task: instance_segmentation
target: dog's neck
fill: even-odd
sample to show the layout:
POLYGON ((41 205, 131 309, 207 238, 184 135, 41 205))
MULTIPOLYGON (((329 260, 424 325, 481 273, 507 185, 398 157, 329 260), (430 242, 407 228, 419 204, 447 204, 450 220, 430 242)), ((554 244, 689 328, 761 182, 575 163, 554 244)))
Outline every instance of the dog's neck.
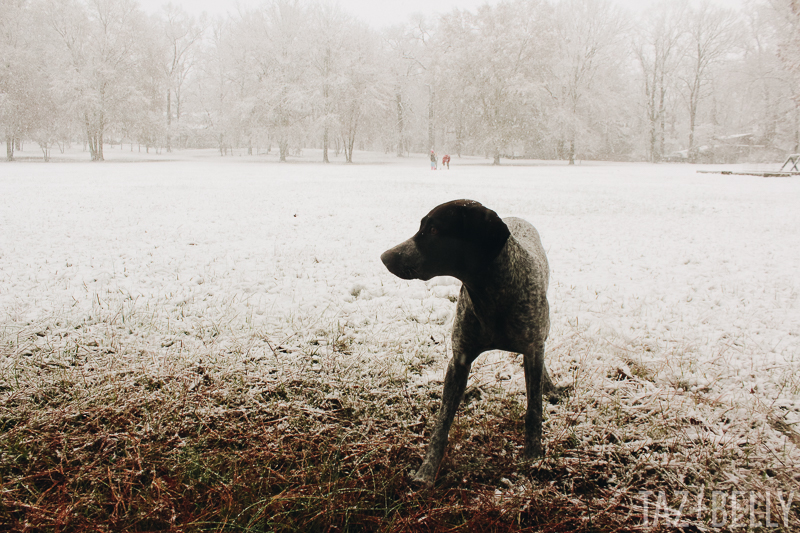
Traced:
POLYGON ((513 236, 509 236, 505 244, 496 258, 491 261, 484 270, 467 279, 461 279, 476 309, 488 313, 496 313, 495 307, 502 302, 503 308, 511 305, 521 297, 525 296, 524 285, 523 281, 528 272, 529 265, 519 264, 520 259, 527 256, 527 252, 513 236), (500 293, 503 297, 497 297, 500 293))

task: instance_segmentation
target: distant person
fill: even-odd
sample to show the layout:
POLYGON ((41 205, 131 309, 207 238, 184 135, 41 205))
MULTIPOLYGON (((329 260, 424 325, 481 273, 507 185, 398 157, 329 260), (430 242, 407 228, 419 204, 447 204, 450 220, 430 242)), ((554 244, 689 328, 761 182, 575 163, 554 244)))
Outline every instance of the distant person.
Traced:
POLYGON ((434 149, 431 149, 430 159, 431 163, 431 170, 436 170, 437 168, 437 157, 435 153, 434 149))
POLYGON ((446 166, 449 171, 450 156, 449 155, 445 155, 442 159, 443 168, 446 166))

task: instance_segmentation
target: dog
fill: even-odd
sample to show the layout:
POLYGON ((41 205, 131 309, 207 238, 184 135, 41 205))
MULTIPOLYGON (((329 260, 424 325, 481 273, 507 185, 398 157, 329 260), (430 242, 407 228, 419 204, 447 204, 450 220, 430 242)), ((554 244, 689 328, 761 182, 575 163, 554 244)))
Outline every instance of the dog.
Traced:
POLYGON ((544 364, 545 342, 549 332, 549 307, 547 297, 549 266, 536 229, 529 222, 513 217, 502 219, 493 211, 472 200, 456 200, 437 206, 422 218, 419 231, 409 239, 383 253, 380 259, 390 272, 403 279, 428 280, 436 276, 453 276, 462 282, 452 333, 453 355, 446 372, 441 405, 423 463, 413 476, 412 481, 428 486, 433 484, 443 458, 454 416, 464 394, 472 362, 484 351, 496 349, 522 354, 526 382, 527 410, 525 418, 525 457, 532 458, 542 457, 542 394, 556 391, 544 364))

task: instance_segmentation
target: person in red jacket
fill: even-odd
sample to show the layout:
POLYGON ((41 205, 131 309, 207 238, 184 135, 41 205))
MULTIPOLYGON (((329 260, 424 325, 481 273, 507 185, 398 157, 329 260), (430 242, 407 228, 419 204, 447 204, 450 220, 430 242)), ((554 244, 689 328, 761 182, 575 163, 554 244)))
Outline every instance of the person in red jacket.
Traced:
POLYGON ((449 171, 450 156, 448 155, 444 155, 442 159, 442 163, 444 169, 445 165, 449 171))

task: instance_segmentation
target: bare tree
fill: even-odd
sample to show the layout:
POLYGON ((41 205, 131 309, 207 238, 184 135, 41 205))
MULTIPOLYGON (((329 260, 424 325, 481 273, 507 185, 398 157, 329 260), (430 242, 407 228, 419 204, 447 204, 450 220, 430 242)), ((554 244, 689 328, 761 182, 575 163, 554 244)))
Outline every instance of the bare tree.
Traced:
POLYGON ((45 159, 49 159, 49 149, 52 142, 53 125, 59 118, 52 95, 50 80, 47 75, 45 46, 30 5, 26 0, 0 0, 0 85, 0 128, 6 143, 6 160, 13 160, 15 152, 25 138, 35 138, 42 148, 45 159))
POLYGON ((740 11, 743 23, 741 35, 743 56, 740 63, 734 63, 735 70, 721 95, 729 101, 725 107, 736 127, 753 130, 759 133, 759 143, 773 149, 785 137, 790 138, 793 146, 798 133, 794 126, 798 105, 792 98, 796 85, 792 75, 778 55, 780 42, 784 34, 780 19, 770 6, 762 4, 748 4, 740 11))
POLYGON ((351 161, 356 148, 379 145, 400 155, 430 149, 486 155, 498 164, 504 154, 562 158, 574 162, 576 156, 634 158, 638 147, 651 162, 664 159, 668 143, 687 136, 692 161, 705 134, 729 135, 748 129, 762 131, 763 146, 800 146, 800 1, 768 0, 768 5, 745 5, 745 26, 738 26, 736 14, 707 3, 689 5, 689 0, 664 1, 646 12, 632 25, 611 0, 510 0, 472 10, 457 10, 432 20, 417 15, 404 25, 384 32, 380 40, 371 29, 335 5, 294 0, 268 0, 258 8, 218 17, 210 29, 175 6, 166 6, 159 16, 145 17, 131 0, 0 0, 0 127, 10 159, 22 140, 37 140, 46 156, 57 138, 83 137, 93 160, 102 160, 105 139, 137 139, 148 147, 217 146, 224 156, 234 147, 278 146, 282 161, 295 149, 321 145, 324 162, 332 145, 351 161))
POLYGON ((26 84, 24 80, 25 72, 24 50, 25 20, 27 13, 23 2, 11 0, 3 0, 0 4, 0 11, 4 14, 0 19, 0 64, 0 127, 2 128, 6 144, 6 157, 8 161, 13 161, 16 140, 25 133, 26 121, 24 115, 24 101, 23 96, 26 84))
POLYGON ((421 21, 417 19, 416 24, 397 25, 384 31, 384 38, 390 51, 388 62, 394 93, 393 117, 390 123, 394 125, 391 137, 393 141, 397 156, 401 157, 408 153, 415 144, 419 147, 430 144, 430 127, 428 140, 424 143, 414 143, 412 139, 419 136, 412 133, 421 121, 428 125, 430 113, 420 116, 419 110, 430 108, 429 91, 424 82, 426 74, 426 41, 419 38, 421 34, 419 26, 421 21))
POLYGON ((349 25, 347 45, 342 68, 339 73, 342 79, 342 83, 336 99, 337 115, 339 123, 339 130, 343 143, 346 161, 352 163, 356 139, 366 128, 370 127, 381 114, 381 107, 390 100, 390 84, 388 78, 388 71, 381 60, 383 51, 379 37, 363 23, 355 22, 349 25))
POLYGON ((103 161, 103 152, 104 136, 110 125, 123 121, 124 115, 141 104, 141 95, 137 90, 137 68, 140 64, 137 47, 143 30, 143 18, 134 0, 90 0, 84 3, 73 0, 50 0, 47 6, 47 17, 51 28, 60 38, 60 57, 70 68, 59 71, 61 87, 68 93, 67 99, 71 104, 72 111, 81 117, 85 128, 87 141, 92 161, 103 161))
MULTIPOLYGON (((422 143, 423 151, 436 146, 437 100, 437 87, 439 64, 439 52, 438 45, 434 38, 437 28, 432 21, 421 14, 417 13, 410 20, 400 31, 400 38, 396 37, 390 41, 390 47, 400 58, 401 71, 413 76, 420 91, 424 93, 424 121, 427 132, 426 142, 422 143)), ((395 77, 395 109, 397 113, 397 125, 405 131, 408 106, 408 102, 403 101, 403 92, 398 92, 401 86, 398 82, 402 80, 395 77)))
POLYGON ((620 45, 627 26, 626 16, 609 0, 562 0, 556 7, 556 39, 557 47, 548 77, 546 88, 553 102, 555 111, 551 125, 566 145, 560 152, 568 158, 570 164, 574 164, 576 145, 592 107, 598 104, 596 85, 608 78, 600 75, 606 67, 615 62, 624 54, 620 45))
POLYGON ((795 72, 800 72, 800 1, 796 0, 770 0, 770 4, 776 19, 776 24, 781 32, 783 37, 780 45, 779 56, 789 69, 795 72))
POLYGON ((687 109, 689 122, 688 150, 690 161, 694 162, 698 159, 695 144, 695 133, 697 125, 699 103, 708 96, 712 81, 713 67, 731 53, 737 42, 738 19, 733 11, 714 6, 707 0, 705 0, 696 7, 690 8, 687 19, 686 32, 686 44, 684 58, 684 71, 680 77, 683 87, 683 94, 687 109))
POLYGON ((462 130, 469 130, 474 146, 492 156, 494 166, 499 164, 504 151, 527 139, 533 129, 531 121, 536 114, 537 94, 541 81, 542 59, 548 55, 547 6, 532 2, 515 2, 481 6, 476 13, 455 10, 442 20, 440 30, 443 70, 442 96, 445 119, 456 132, 456 144, 461 144, 462 130))
POLYGON ((788 84, 792 107, 787 113, 790 118, 793 141, 791 151, 796 154, 800 149, 800 2, 796 0, 770 0, 770 5, 773 16, 772 20, 779 35, 778 55, 784 67, 790 75, 788 84))
POLYGON ((300 139, 304 132, 307 120, 312 114, 312 89, 307 80, 306 72, 310 69, 310 38, 308 32, 310 25, 310 15, 306 7, 296 0, 274 0, 248 16, 252 19, 252 35, 255 42, 253 54, 257 83, 255 107, 254 112, 278 142, 280 161, 286 161, 291 141, 300 139))
POLYGON ((337 122, 336 111, 336 100, 342 84, 341 70, 347 55, 347 42, 351 35, 350 28, 356 21, 335 4, 324 3, 315 5, 313 9, 310 37, 313 41, 311 45, 312 82, 315 105, 315 121, 322 130, 323 162, 329 163, 329 148, 332 137, 332 131, 337 122))
POLYGON ((180 7, 170 3, 163 7, 162 33, 164 54, 163 65, 165 78, 167 82, 166 95, 166 145, 167 151, 171 151, 172 145, 172 119, 179 123, 181 118, 182 91, 188 76, 194 65, 195 57, 193 53, 204 35, 206 28, 205 18, 197 20, 180 7), (175 104, 173 112, 173 97, 175 104))
POLYGON ((253 30, 253 21, 258 19, 250 12, 244 12, 237 19, 217 17, 209 27, 207 46, 201 51, 198 72, 198 82, 200 86, 198 98, 203 118, 203 129, 217 147, 221 156, 226 155, 244 136, 249 139, 258 122, 256 115, 258 74, 254 58, 257 54, 257 45, 254 41, 253 30))
POLYGON ((648 159, 652 162, 659 162, 664 156, 667 93, 674 87, 672 83, 676 74, 682 54, 682 38, 688 4, 684 1, 676 2, 663 1, 645 14, 645 18, 634 35, 634 54, 642 71, 642 82, 645 101, 645 114, 648 126, 648 138, 647 149, 648 159))

